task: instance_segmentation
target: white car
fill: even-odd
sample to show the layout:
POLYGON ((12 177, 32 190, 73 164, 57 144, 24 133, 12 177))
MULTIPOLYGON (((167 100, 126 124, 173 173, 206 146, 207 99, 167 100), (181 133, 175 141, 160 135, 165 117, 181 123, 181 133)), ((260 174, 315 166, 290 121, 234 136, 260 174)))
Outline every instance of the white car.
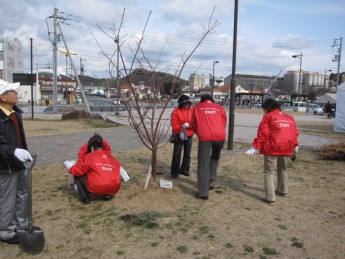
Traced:
POLYGON ((121 104, 121 101, 119 100, 114 100, 112 104, 117 105, 117 104, 121 104))
POLYGON ((261 103, 257 103, 251 106, 253 107, 251 108, 256 109, 261 109, 262 108, 262 104, 261 103))
POLYGON ((306 107, 306 112, 309 113, 316 115, 324 115, 324 111, 322 107, 320 105, 316 104, 307 104, 306 107))

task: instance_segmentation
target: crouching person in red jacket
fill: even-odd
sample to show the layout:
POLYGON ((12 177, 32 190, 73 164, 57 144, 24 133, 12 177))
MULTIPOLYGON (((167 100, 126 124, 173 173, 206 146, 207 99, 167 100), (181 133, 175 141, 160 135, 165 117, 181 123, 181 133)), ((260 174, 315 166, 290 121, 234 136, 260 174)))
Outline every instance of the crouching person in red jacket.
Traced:
POLYGON ((275 200, 275 193, 280 196, 286 196, 288 191, 288 176, 286 168, 286 160, 291 156, 293 152, 297 153, 299 144, 297 139, 299 134, 293 117, 282 112, 280 108, 280 104, 271 98, 263 102, 262 107, 265 114, 261 121, 257 131, 257 136, 252 143, 252 148, 245 153, 248 155, 253 155, 257 149, 259 153, 264 155, 264 178, 265 198, 261 199, 268 204, 274 204, 275 200), (277 171, 277 189, 274 188, 274 178, 275 168, 277 171))
POLYGON ((121 186, 120 173, 121 163, 111 155, 109 151, 103 149, 104 142, 101 136, 96 134, 88 140, 88 152, 83 159, 79 159, 75 165, 67 161, 65 162, 65 166, 68 168, 70 173, 75 176, 75 182, 77 186, 80 197, 80 201, 85 204, 90 204, 90 194, 103 195, 104 200, 109 200, 117 193, 121 186))

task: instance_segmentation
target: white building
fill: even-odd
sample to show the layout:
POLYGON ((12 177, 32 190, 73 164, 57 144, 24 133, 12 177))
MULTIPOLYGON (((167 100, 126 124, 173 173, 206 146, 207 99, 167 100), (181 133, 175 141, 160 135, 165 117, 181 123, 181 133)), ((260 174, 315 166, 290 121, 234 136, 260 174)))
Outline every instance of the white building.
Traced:
POLYGON ((197 91, 201 89, 199 88, 205 88, 205 77, 206 76, 202 75, 191 74, 189 78, 189 85, 190 91, 197 91))
POLYGON ((21 43, 18 38, 9 39, 5 39, 0 36, 0 79, 2 79, 9 82, 13 82, 13 73, 23 73, 24 69, 23 56, 23 48, 21 43))

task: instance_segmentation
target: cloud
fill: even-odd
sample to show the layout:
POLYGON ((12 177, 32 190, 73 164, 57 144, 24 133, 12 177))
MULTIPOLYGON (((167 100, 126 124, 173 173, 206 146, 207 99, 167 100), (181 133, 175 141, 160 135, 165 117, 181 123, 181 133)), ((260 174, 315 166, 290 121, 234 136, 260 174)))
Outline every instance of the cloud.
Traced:
POLYGON ((272 47, 276 48, 291 49, 295 49, 299 50, 305 48, 307 48, 311 46, 311 43, 306 37, 298 35, 288 35, 280 38, 272 44, 272 47))

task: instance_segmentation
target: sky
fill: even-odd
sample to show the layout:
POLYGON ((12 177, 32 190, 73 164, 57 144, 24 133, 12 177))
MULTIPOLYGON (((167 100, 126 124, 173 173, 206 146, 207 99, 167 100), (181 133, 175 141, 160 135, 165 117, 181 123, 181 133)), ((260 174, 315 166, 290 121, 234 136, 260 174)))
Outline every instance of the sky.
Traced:
MULTIPOLYGON (((52 41, 54 37, 53 14, 56 7, 62 33, 65 39, 75 66, 78 72, 82 61, 86 75, 98 78, 108 78, 116 75, 116 48, 114 38, 120 27, 121 51, 125 65, 119 64, 120 74, 124 73, 132 63, 138 40, 143 39, 139 59, 135 62, 134 67, 139 67, 138 60, 146 68, 151 67, 157 71, 177 74, 181 68, 181 62, 194 50, 210 24, 218 24, 200 44, 183 68, 181 77, 187 80, 192 73, 208 76, 213 74, 217 77, 226 77, 232 74, 234 21, 234 0, 177 0, 173 1, 159 0, 85 0, 81 1, 71 0, 0 0, 0 37, 9 39, 16 37, 21 40, 23 47, 25 72, 30 73, 30 38, 33 39, 33 61, 40 69, 52 67, 53 61, 52 41), (110 62, 108 56, 115 63, 110 62)), ((340 39, 345 40, 345 0, 239 0, 237 33, 236 74, 244 74, 274 76, 290 70, 298 71, 301 64, 304 71, 324 73, 331 69, 333 74, 337 72, 337 62, 331 62, 339 51, 340 39), (295 59, 291 55, 301 55, 295 59)), ((64 75, 66 66, 66 55, 57 53, 57 70, 64 75)), ((343 42, 340 72, 344 71, 345 44, 343 42)), ((57 48, 61 51, 66 51, 61 36, 57 48)), ((68 59, 67 66, 71 67, 68 59)))

